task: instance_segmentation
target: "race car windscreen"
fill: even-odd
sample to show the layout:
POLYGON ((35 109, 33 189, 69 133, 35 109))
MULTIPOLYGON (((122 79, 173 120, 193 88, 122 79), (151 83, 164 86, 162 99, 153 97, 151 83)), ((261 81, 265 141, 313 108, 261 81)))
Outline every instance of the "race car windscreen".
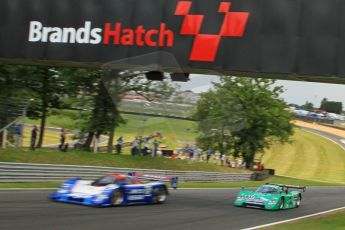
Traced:
POLYGON ((263 186, 259 188, 255 191, 258 193, 278 193, 278 190, 276 188, 268 186, 263 186))
POLYGON ((106 176, 102 177, 98 179, 97 179, 91 184, 94 186, 105 186, 111 184, 115 184, 116 182, 116 178, 111 176, 106 176))

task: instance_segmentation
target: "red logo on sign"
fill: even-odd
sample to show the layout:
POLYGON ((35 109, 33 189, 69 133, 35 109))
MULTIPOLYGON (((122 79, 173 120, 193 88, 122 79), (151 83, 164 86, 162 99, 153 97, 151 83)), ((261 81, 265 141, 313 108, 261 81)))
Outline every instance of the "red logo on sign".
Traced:
POLYGON ((182 35, 195 35, 192 49, 189 60, 194 61, 203 61, 214 62, 219 46, 221 37, 243 37, 249 14, 248 12, 230 12, 231 2, 221 2, 219 6, 218 12, 226 14, 225 15, 219 34, 201 34, 200 31, 203 20, 205 15, 197 15, 189 14, 192 2, 188 1, 179 1, 175 10, 175 15, 179 15, 184 16, 182 27, 180 33, 182 35))

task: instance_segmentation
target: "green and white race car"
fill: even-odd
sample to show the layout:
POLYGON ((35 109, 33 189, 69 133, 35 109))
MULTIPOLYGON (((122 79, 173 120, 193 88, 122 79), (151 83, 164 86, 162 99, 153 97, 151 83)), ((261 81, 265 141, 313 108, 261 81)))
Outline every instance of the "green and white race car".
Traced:
POLYGON ((267 183, 258 188, 256 191, 252 191, 243 189, 239 192, 236 199, 234 203, 235 206, 260 208, 268 210, 277 210, 295 208, 299 207, 301 203, 302 197, 302 192, 306 191, 306 186, 299 186, 276 184, 271 184, 267 183), (295 191, 300 190, 302 191, 295 191))

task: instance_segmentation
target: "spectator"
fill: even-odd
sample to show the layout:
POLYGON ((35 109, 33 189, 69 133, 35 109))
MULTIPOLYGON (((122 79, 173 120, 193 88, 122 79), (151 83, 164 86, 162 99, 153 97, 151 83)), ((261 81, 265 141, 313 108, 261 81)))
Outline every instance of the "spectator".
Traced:
POLYGON ((145 140, 144 147, 144 151, 143 155, 145 156, 149 154, 150 142, 149 140, 151 139, 147 138, 145 140))
POLYGON ((67 152, 69 145, 67 142, 65 145, 64 143, 64 145, 61 150, 61 151, 66 152, 67 152))
POLYGON ((121 136, 117 139, 116 150, 116 154, 119 155, 121 154, 123 142, 123 137, 121 136))
POLYGON ((139 142, 139 140, 137 136, 134 141, 132 143, 131 155, 134 156, 138 154, 139 142))
POLYGON ((234 168, 236 167, 236 162, 235 158, 232 158, 231 163, 231 167, 234 168))
POLYGON ((263 164, 260 162, 258 162, 257 165, 257 171, 262 171, 264 168, 264 164, 263 164))
POLYGON ((152 151, 153 157, 156 157, 157 156, 158 146, 159 148, 159 143, 157 139, 155 139, 153 143, 153 153, 152 151))
POLYGON ((218 150, 215 154, 215 159, 214 157, 215 164, 218 164, 219 159, 220 161, 220 156, 221 154, 218 150))
POLYGON ((194 155, 194 150, 193 146, 188 147, 188 151, 187 149, 189 155, 189 159, 192 159, 194 155))
POLYGON ((34 125, 32 130, 31 133, 30 149, 34 151, 36 146, 36 141, 38 133, 38 129, 36 125, 34 125))
POLYGON ((208 163, 211 156, 213 152, 213 148, 210 148, 207 152, 206 162, 208 163))
POLYGON ((64 146, 66 138, 66 133, 64 128, 62 128, 60 132, 60 142, 59 149, 62 151, 64 148, 64 146))
POLYGON ((226 157, 226 161, 224 162, 226 162, 226 166, 229 167, 230 167, 230 161, 228 157, 226 157))
POLYGON ((227 158, 225 154, 222 154, 221 159, 221 166, 224 166, 224 161, 225 163, 227 158))
POLYGON ((202 149, 201 148, 197 148, 195 151, 195 159, 198 161, 202 160, 201 159, 202 153, 202 149))
POLYGON ((15 145, 16 147, 20 147, 21 143, 22 132, 21 125, 17 124, 16 124, 14 128, 15 140, 15 145))
POLYGON ((242 158, 239 158, 237 161, 238 167, 240 167, 241 169, 243 161, 242 158))
POLYGON ((143 140, 142 136, 139 136, 138 139, 138 145, 137 150, 138 148, 137 154, 140 155, 142 154, 142 146, 143 140))

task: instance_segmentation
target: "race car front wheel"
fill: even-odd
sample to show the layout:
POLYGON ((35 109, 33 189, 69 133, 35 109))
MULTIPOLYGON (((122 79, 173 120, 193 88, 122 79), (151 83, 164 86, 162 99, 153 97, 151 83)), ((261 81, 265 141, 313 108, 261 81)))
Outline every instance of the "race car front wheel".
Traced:
POLYGON ((122 204, 124 199, 122 191, 118 190, 115 190, 111 197, 111 204, 114 206, 118 206, 122 204))
POLYGON ((279 205, 279 209, 283 209, 284 207, 284 198, 281 198, 280 201, 279 205))
POLYGON ((165 189, 163 188, 156 188, 153 190, 154 198, 154 203, 156 203, 160 204, 165 202, 167 198, 167 193, 165 189))
POLYGON ((296 202, 296 208, 298 208, 300 206, 301 202, 301 196, 299 195, 296 202))

